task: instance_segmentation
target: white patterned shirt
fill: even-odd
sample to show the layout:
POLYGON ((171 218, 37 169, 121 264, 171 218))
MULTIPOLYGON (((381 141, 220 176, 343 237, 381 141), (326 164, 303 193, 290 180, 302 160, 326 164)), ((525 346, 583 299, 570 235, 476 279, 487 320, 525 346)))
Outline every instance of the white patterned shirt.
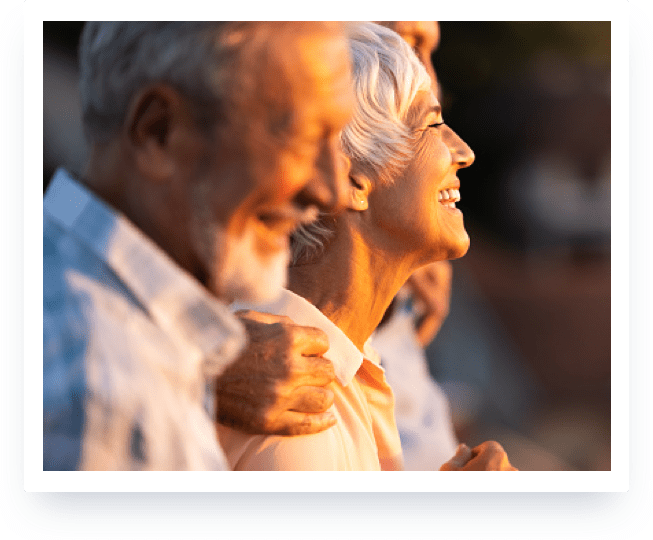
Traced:
POLYGON ((56 172, 44 198, 44 310, 43 314, 44 336, 44 470, 226 470, 225 456, 218 444, 212 419, 207 381, 211 381, 235 358, 245 343, 244 328, 219 301, 126 218, 109 207, 61 169, 56 172))

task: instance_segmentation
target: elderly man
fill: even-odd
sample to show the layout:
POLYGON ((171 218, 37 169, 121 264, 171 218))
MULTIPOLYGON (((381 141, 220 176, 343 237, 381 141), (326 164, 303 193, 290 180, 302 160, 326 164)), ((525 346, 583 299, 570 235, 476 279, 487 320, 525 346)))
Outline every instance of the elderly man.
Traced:
POLYGON ((227 468, 208 412, 214 410, 212 383, 218 377, 217 409, 222 420, 250 432, 311 433, 334 424, 330 412, 309 417, 306 412, 325 411, 334 397, 321 387, 333 379, 333 368, 321 355, 329 346, 319 330, 293 328, 282 318, 250 313, 243 323, 231 315, 224 304, 238 298, 257 301, 274 299, 285 283, 289 233, 300 223, 315 216, 315 206, 331 210, 339 204, 343 170, 337 155, 339 132, 351 115, 350 67, 345 36, 339 23, 147 23, 88 23, 84 29, 80 50, 83 121, 91 146, 89 165, 78 180, 62 169, 56 172, 44 199, 44 470, 216 470, 227 468), (258 349, 275 345, 272 359, 262 363, 258 349), (253 338, 247 351, 245 327, 253 338))

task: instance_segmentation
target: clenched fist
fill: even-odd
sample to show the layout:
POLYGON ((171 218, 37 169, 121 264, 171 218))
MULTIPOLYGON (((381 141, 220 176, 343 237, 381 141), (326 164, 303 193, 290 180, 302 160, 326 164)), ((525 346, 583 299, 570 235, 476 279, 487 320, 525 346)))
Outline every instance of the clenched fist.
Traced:
POLYGON ((335 377, 332 363, 321 356, 330 347, 325 333, 316 328, 295 325, 291 318, 248 311, 236 313, 247 329, 248 344, 245 350, 218 378, 216 386, 217 418, 219 423, 250 433, 289 435, 311 434, 325 430, 336 423, 335 415, 327 410, 333 403, 333 392, 327 387, 335 377))

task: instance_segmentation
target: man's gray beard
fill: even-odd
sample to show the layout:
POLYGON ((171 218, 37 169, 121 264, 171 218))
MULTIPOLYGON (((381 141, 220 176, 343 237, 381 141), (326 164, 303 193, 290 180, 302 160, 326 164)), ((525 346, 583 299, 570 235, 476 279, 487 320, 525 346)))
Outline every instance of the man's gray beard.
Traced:
POLYGON ((289 250, 283 250, 262 260, 255 252, 256 234, 251 228, 246 230, 240 238, 234 239, 230 237, 226 238, 226 250, 221 272, 216 277, 219 281, 220 290, 223 291, 228 301, 236 300, 253 303, 271 302, 277 299, 287 282, 287 271, 289 260, 289 250))
POLYGON ((228 302, 236 300, 253 303, 268 302, 276 299, 280 294, 287 281, 287 269, 290 255, 288 250, 281 251, 277 254, 261 259, 256 252, 256 232, 251 228, 247 228, 239 238, 233 238, 220 227, 206 201, 209 199, 210 187, 209 182, 199 182, 194 188, 192 196, 195 213, 193 228, 194 239, 210 273, 210 286, 214 292, 219 291, 222 300, 228 302))
POLYGON ((204 222, 201 226, 198 219, 194 227, 196 240, 207 264, 210 276, 210 286, 213 291, 219 291, 220 297, 224 302, 231 302, 235 300, 252 303, 271 302, 279 296, 287 281, 287 270, 289 259, 289 250, 284 250, 263 259, 255 252, 256 234, 252 228, 247 228, 239 238, 234 238, 229 235, 217 224, 204 222))

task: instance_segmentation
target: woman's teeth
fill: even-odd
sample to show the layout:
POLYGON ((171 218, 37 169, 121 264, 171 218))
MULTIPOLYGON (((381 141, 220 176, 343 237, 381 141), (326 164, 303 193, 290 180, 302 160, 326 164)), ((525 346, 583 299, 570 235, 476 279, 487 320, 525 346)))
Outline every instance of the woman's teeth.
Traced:
POLYGON ((446 206, 451 208, 455 208, 455 203, 460 201, 460 193, 458 189, 446 189, 438 192, 438 201, 442 204, 446 206))

